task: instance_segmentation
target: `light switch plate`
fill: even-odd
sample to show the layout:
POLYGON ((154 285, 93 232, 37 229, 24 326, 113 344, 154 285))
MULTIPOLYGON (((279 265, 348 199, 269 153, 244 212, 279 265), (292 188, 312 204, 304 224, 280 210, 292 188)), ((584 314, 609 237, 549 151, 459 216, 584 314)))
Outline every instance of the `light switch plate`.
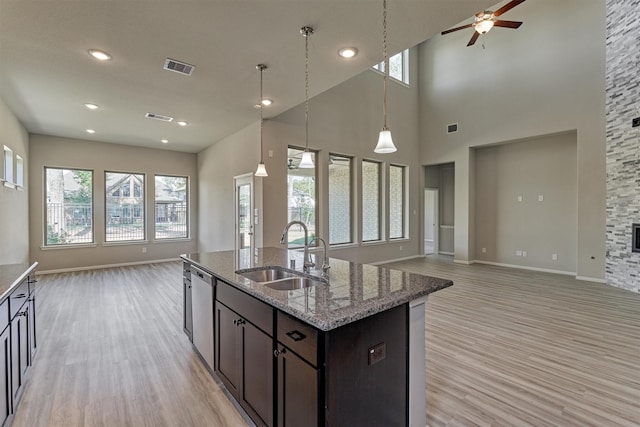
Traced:
POLYGON ((386 343, 382 342, 368 349, 368 365, 373 365, 385 359, 386 357, 386 343))

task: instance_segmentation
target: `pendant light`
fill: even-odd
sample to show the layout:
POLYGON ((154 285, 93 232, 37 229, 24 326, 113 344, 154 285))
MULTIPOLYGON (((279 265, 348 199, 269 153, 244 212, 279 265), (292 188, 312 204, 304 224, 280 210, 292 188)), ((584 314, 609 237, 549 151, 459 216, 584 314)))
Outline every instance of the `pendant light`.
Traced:
POLYGON ((305 149, 302 156, 301 161, 298 166, 300 168, 314 168, 314 162, 313 164, 312 153, 308 149, 308 105, 309 101, 308 90, 308 65, 309 61, 308 50, 308 40, 310 35, 314 32, 313 28, 305 26, 301 28, 300 32, 305 39, 305 149))
POLYGON ((260 118, 260 161, 258 164, 255 176, 262 177, 266 177, 268 176, 265 165, 263 159, 263 71, 268 67, 263 64, 259 64, 255 67, 260 71, 260 96, 259 100, 260 118))
POLYGON ((380 154, 391 153, 397 151, 392 139, 390 131, 387 126, 387 81, 388 67, 389 65, 387 55, 387 19, 386 0, 383 0, 383 67, 384 71, 383 76, 383 116, 384 120, 382 129, 380 132, 378 142, 374 150, 375 153, 382 153, 380 154))

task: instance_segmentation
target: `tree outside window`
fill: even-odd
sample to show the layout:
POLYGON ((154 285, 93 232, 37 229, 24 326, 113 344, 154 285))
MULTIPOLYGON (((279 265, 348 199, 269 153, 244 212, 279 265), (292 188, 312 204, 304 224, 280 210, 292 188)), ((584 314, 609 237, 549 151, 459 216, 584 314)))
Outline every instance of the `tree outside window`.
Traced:
POLYGON ((105 233, 105 240, 109 242, 145 240, 145 233, 144 206, 145 202, 144 191, 144 174, 121 172, 105 172, 105 222, 106 226, 105 233), (137 197, 134 188, 137 184, 141 188, 137 197))
MULTIPOLYGON (((317 156, 312 152, 313 161, 316 167, 311 169, 298 168, 303 151, 301 150, 289 147, 288 152, 288 221, 298 220, 302 222, 307 226, 309 233, 309 241, 315 236, 316 228, 316 186, 317 156)), ((304 245, 304 234, 302 227, 292 226, 289 231, 288 236, 288 240, 289 246, 300 246, 304 245)))
POLYGON ((45 246, 82 244, 82 243, 94 243, 93 220, 93 174, 92 170, 66 169, 45 167, 46 216, 45 221, 45 246))
POLYGON ((184 177, 155 175, 155 239, 165 239, 188 238, 188 178, 184 177))

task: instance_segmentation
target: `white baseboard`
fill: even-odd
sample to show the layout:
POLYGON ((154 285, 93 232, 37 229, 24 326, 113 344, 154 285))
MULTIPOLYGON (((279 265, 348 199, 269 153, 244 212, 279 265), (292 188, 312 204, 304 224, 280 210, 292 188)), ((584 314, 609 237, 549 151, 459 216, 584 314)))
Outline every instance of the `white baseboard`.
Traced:
POLYGON ((71 272, 92 270, 108 268, 138 265, 150 264, 167 262, 178 261, 181 259, 179 258, 172 258, 168 259, 161 259, 151 260, 132 262, 112 264, 100 265, 78 267, 58 269, 52 270, 38 270, 35 275, 41 275, 62 273, 71 272))
POLYGON ((442 251, 438 251, 438 254, 445 255, 447 255, 454 256, 454 252, 448 252, 442 251))
POLYGON ((475 261, 470 261, 460 260, 454 259, 453 262, 455 263, 467 265, 470 265, 475 263, 475 261))
POLYGON ((374 265, 375 266, 385 264, 402 261, 418 258, 421 258, 425 256, 423 255, 414 255, 412 256, 411 256, 400 258, 375 262, 371 263, 367 263, 370 265, 374 265))
POLYGON ((475 260, 470 262, 470 264, 476 263, 502 267, 521 269, 542 272, 573 276, 575 276, 578 274, 575 272, 571 272, 559 270, 550 269, 533 267, 526 266, 492 262, 488 261, 479 260, 475 260))
POLYGON ((576 276, 575 279, 585 281, 598 283, 607 284, 607 281, 604 279, 595 278, 582 276, 576 276))

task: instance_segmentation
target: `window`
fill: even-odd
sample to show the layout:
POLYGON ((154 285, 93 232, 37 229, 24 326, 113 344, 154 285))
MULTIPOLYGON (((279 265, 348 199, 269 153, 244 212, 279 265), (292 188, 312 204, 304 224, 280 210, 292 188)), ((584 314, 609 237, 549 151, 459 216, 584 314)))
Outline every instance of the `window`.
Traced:
POLYGON ((4 167, 4 173, 3 177, 5 182, 5 185, 11 187, 13 186, 14 179, 13 174, 13 151, 9 147, 5 146, 4 147, 3 161, 4 167))
POLYGON ((19 187, 24 187, 24 162, 22 157, 18 155, 16 155, 16 185, 19 187))
POLYGON ((145 232, 144 207, 145 202, 144 191, 144 174, 112 172, 105 172, 105 241, 110 242, 145 240, 145 232), (136 198, 135 190, 131 188, 138 184, 141 188, 140 193, 136 198))
MULTIPOLYGON (((302 156, 303 150, 293 148, 289 147, 288 152, 288 221, 298 220, 302 222, 307 226, 309 234, 309 241, 315 236, 316 228, 316 173, 317 167, 310 169, 304 169, 298 167, 302 156)), ((304 233, 301 227, 293 226, 289 229, 288 238, 288 242, 289 246, 300 246, 304 245, 304 233)), ((317 164, 315 152, 311 152, 314 164, 317 164)))
POLYGON ((329 244, 343 244, 352 242, 351 224, 352 218, 351 208, 352 192, 352 158, 330 154, 329 159, 329 179, 328 183, 329 195, 329 244))
MULTIPOLYGON (((188 177, 183 177, 155 175, 155 239, 165 239, 188 238, 188 177)), ((134 196, 141 191, 141 186, 136 184, 134 187, 134 196)))
POLYGON ((363 160, 362 165, 362 238, 363 242, 370 241, 381 240, 380 226, 381 222, 381 179, 380 175, 381 165, 377 162, 363 160))
MULTIPOLYGON (((408 85, 409 83, 409 50, 407 49, 395 55, 394 55, 389 58, 389 71, 388 76, 394 79, 402 82, 408 85)), ((384 62, 374 65, 373 68, 378 71, 383 72, 385 69, 384 62)))
POLYGON ((405 238, 405 218, 406 209, 405 172, 406 168, 403 166, 390 165, 389 188, 389 194, 390 226, 389 235, 390 239, 405 238))
POLYGON ((45 167, 45 193, 46 201, 45 246, 82 244, 94 242, 93 223, 93 172, 89 170, 53 168, 45 167))

